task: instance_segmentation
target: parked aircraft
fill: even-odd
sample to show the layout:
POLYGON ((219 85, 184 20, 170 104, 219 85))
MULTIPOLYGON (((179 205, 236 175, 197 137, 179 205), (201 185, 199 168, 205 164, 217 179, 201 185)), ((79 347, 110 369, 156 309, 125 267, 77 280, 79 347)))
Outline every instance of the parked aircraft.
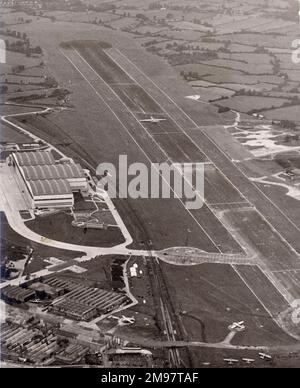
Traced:
POLYGON ((272 357, 270 355, 263 353, 259 353, 260 358, 263 360, 272 360, 272 357))
POLYGON ((148 122, 156 124, 163 121, 166 121, 166 119, 162 119, 154 118, 152 115, 151 118, 147 119, 143 119, 139 121, 142 122, 148 122))
POLYGON ((232 323, 229 327, 230 330, 241 330, 239 331, 245 330, 245 328, 244 321, 239 321, 241 322, 236 322, 232 323))

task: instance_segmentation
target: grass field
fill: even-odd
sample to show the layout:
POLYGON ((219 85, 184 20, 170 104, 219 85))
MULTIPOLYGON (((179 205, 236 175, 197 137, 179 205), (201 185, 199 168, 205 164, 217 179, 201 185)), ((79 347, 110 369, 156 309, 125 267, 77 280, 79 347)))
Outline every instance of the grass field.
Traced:
POLYGON ((204 185, 205 195, 206 201, 210 204, 215 204, 222 203, 220 204, 241 203, 246 203, 246 201, 240 194, 231 184, 230 182, 225 179, 223 175, 221 175, 220 171, 211 166, 205 166, 205 181, 204 185))
POLYGON ((80 257, 84 255, 77 252, 73 252, 54 248, 36 243, 26 239, 21 236, 11 229, 7 222, 5 215, 1 211, 0 215, 1 225, 1 243, 4 247, 4 244, 8 244, 13 246, 17 245, 25 247, 27 246, 33 249, 32 256, 30 262, 26 268, 26 273, 32 273, 42 269, 49 265, 49 263, 44 262, 44 259, 55 257, 63 261, 68 261, 75 258, 80 257))
POLYGON ((41 63, 41 58, 33 57, 27 57, 23 54, 15 52, 9 51, 7 51, 6 56, 6 63, 4 64, 1 63, 1 74, 11 73, 13 67, 17 65, 22 64, 26 67, 30 67, 37 66, 41 63))
POLYGON ((257 299, 245 285, 230 265, 212 265, 206 264, 190 267, 179 267, 161 264, 169 285, 172 297, 176 307, 177 314, 179 314, 186 330, 188 337, 195 341, 214 342, 223 341, 229 332, 228 327, 232 322, 244 320, 246 327, 245 332, 237 334, 234 340, 234 344, 257 344, 274 345, 287 342, 292 342, 286 334, 281 331, 257 299))
POLYGON ((241 34, 235 33, 237 34, 226 34, 222 35, 222 40, 230 40, 231 42, 253 46, 255 46, 258 42, 262 42, 265 47, 276 48, 282 48, 286 49, 286 48, 290 47, 291 42, 290 37, 284 36, 275 36, 267 34, 259 34, 247 33, 241 34))
POLYGON ((253 62, 251 63, 247 63, 240 61, 225 59, 215 59, 213 60, 205 61, 204 63, 209 66, 214 66, 224 68, 229 68, 233 70, 237 70, 254 75, 267 74, 272 74, 272 68, 271 64, 266 62, 258 63, 253 62))
POLYGON ((259 215, 255 210, 241 210, 239 211, 234 211, 227 213, 226 217, 231 223, 231 224, 237 228, 243 237, 256 251, 260 252, 261 258, 266 264, 270 270, 275 271, 277 270, 300 269, 300 262, 297 258, 296 254, 292 252, 286 244, 276 236, 269 225, 259 215))
MULTIPOLYGON (((299 200, 298 200, 287 195, 287 189, 279 186, 273 186, 265 184, 260 184, 259 186, 264 193, 270 198, 279 206, 284 210, 284 211, 296 225, 300 225, 300 215, 299 200)), ((285 182, 288 184, 290 182, 285 182)), ((278 182, 281 183, 281 181, 278 182)))
POLYGON ((295 106, 279 108, 268 111, 264 111, 262 114, 268 119, 273 120, 287 120, 299 122, 300 121, 299 114, 299 106, 295 105, 295 106))
MULTIPOLYGON (((17 143, 22 143, 31 142, 31 138, 26 136, 27 135, 22 134, 11 128, 2 124, 0 126, 0 142, 17 143)), ((2 111, 0 107, 0 111, 2 115, 2 111)))
POLYGON ((280 77, 269 75, 255 75, 247 74, 239 70, 233 70, 233 69, 215 66, 211 66, 204 64, 187 64, 174 67, 179 71, 192 72, 197 72, 202 79, 212 83, 221 84, 227 83, 244 84, 256 84, 260 82, 265 82, 274 84, 278 84, 282 83, 282 79, 280 77))
POLYGON ((228 107, 234 110, 246 113, 254 110, 269 109, 273 108, 280 107, 285 103, 289 103, 289 100, 285 99, 277 98, 273 98, 253 96, 237 96, 218 102, 219 105, 228 107))
POLYGON ((193 87, 196 93, 201 95, 201 99, 205 101, 214 101, 220 99, 218 98, 227 97, 231 97, 235 92, 231 90, 219 87, 198 87, 197 85, 197 81, 193 82, 192 80, 190 83, 193 87))
POLYGON ((73 218, 71 215, 63 214, 59 214, 43 217, 27 222, 27 226, 34 231, 48 238, 59 241, 80 245, 109 247, 123 243, 124 239, 121 232, 118 228, 114 228, 110 227, 106 230, 94 229, 89 229, 85 230, 71 225, 73 218))

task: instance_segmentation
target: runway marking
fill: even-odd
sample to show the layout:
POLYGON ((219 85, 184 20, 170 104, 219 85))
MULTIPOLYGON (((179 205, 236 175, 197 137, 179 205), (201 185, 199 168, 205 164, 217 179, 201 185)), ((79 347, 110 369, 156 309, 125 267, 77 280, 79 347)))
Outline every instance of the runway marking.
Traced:
POLYGON ((122 86, 133 86, 136 84, 132 83, 108 83, 109 85, 122 86))
MULTIPOLYGON (((255 188, 289 221, 300 233, 300 230, 294 222, 288 218, 286 214, 282 212, 280 208, 268 197, 266 195, 258 186, 253 184, 239 167, 235 164, 232 161, 228 156, 219 146, 214 140, 210 138, 192 118, 162 89, 134 63, 125 55, 118 49, 115 50, 138 70, 142 75, 146 78, 163 94, 186 116, 195 127, 200 129, 202 134, 221 152, 224 156, 243 176, 255 188)), ((276 231, 283 241, 285 241, 292 250, 294 252, 298 255, 298 253, 286 239, 282 237, 281 233, 275 228, 273 226, 260 211, 256 209, 261 216, 273 230, 277 230, 276 231)), ((201 150, 197 143, 193 140, 168 112, 159 104, 161 108, 183 131, 186 135, 197 147, 201 151, 205 154, 208 159, 209 159, 203 150, 201 150)), ((247 202, 247 199, 241 192, 226 176, 219 168, 219 170, 221 173, 232 185, 240 194, 247 202)), ((135 79, 126 72, 145 92, 157 102, 155 98, 150 95, 135 79)), ((115 60, 106 52, 109 57, 113 60, 121 67, 116 60, 115 60)))
POLYGON ((237 205, 248 206, 251 204, 248 202, 229 202, 219 203, 209 202, 210 206, 220 206, 233 205, 237 205))
POLYGON ((180 131, 175 131, 171 132, 160 132, 152 133, 152 136, 158 135, 162 135, 177 134, 182 134, 182 132, 180 131))
POLYGON ((272 273, 284 273, 288 272, 289 273, 300 272, 300 268, 298 269, 289 269, 279 270, 275 270, 269 271, 272 273))
POLYGON ((258 265, 258 266, 263 274, 265 275, 268 280, 276 289, 282 296, 287 302, 290 306, 291 305, 294 299, 286 288, 280 283, 284 291, 281 291, 277 284, 279 283, 278 280, 276 284, 276 282, 271 275, 272 275, 272 271, 271 271, 264 269, 262 265, 258 265))
MULTIPOLYGON (((81 75, 86 81, 94 91, 96 94, 103 102, 108 108, 112 113, 113 115, 118 121, 126 131, 128 134, 132 139, 148 160, 151 164, 152 162, 148 155, 136 140, 134 137, 123 123, 118 116, 105 100, 99 93, 89 80, 87 78, 67 55, 61 50, 60 49, 61 52, 65 57, 74 67, 81 75)), ((162 178, 170 188, 170 189, 174 194, 176 198, 177 198, 184 208, 190 215, 196 223, 212 243, 217 250, 221 253, 220 249, 205 230, 202 226, 190 211, 188 210, 183 202, 177 195, 169 184, 163 176, 162 178)), ((101 77, 96 73, 94 69, 91 68, 98 76, 101 80, 101 77)), ((84 60, 89 66, 90 68, 90 65, 84 60)), ((76 52, 78 51, 77 50, 73 50, 76 52)), ((81 56, 77 53, 77 55, 81 56)), ((133 117, 135 117, 134 114, 133 117)))

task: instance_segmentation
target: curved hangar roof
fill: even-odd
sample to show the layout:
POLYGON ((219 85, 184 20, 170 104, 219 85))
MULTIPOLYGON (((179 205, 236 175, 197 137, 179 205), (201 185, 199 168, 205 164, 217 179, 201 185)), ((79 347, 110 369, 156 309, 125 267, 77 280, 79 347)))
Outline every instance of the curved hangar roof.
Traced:
POLYGON ((61 195, 65 194, 66 195, 72 195, 72 191, 68 181, 61 179, 54 179, 50 180, 34 180, 36 181, 29 180, 28 183, 30 186, 32 190, 33 195, 37 197, 38 196, 46 196, 61 195))
POLYGON ((85 178, 85 176, 82 168, 79 164, 71 163, 69 164, 42 165, 34 166, 24 166, 23 169, 24 175, 26 180, 30 180, 34 181, 39 180, 65 179, 85 178))
POLYGON ((52 165, 55 164, 55 160, 53 156, 50 152, 44 151, 35 151, 33 152, 22 152, 14 153, 15 158, 17 159, 18 163, 21 167, 26 166, 48 165, 52 165))

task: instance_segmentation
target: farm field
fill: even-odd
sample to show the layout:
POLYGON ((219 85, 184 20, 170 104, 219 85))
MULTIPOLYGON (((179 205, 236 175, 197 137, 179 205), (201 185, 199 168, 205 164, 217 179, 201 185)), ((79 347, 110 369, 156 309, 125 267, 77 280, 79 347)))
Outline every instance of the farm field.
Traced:
POLYGON ((253 46, 257 46, 258 39, 268 48, 285 48, 290 47, 291 42, 290 37, 284 36, 276 36, 268 34, 254 33, 248 33, 241 34, 237 33, 235 34, 222 34, 222 40, 229 40, 235 43, 253 46))
POLYGON ((218 102, 219 105, 228 107, 231 109, 241 112, 247 113, 256 110, 270 109, 274 107, 280 107, 284 104, 290 102, 287 99, 263 97, 249 96, 237 96, 218 102))
POLYGON ((240 61, 231 60, 223 59, 217 59, 213 60, 205 61, 204 63, 209 66, 213 66, 225 68, 229 68, 234 70, 238 70, 255 75, 258 74, 258 75, 263 74, 269 73, 272 71, 272 67, 270 63, 264 63, 266 62, 258 63, 247 63, 240 61))
POLYGON ((94 12, 95 11, 83 12, 71 12, 67 11, 61 12, 57 12, 53 11, 55 12, 48 12, 44 14, 45 16, 50 17, 55 17, 56 20, 59 21, 75 22, 84 23, 94 22, 95 20, 99 21, 100 20, 105 23, 108 22, 115 21, 113 20, 119 19, 119 17, 110 13, 94 12))
POLYGON ((29 58, 24 56, 24 54, 14 52, 10 51, 7 51, 6 60, 6 64, 1 64, 1 74, 10 73, 12 69, 12 67, 17 65, 21 63, 26 67, 34 67, 39 65, 42 59, 38 58, 30 57, 29 58))
POLYGON ((255 75, 245 74, 239 70, 235 70, 228 68, 224 68, 216 66, 212 67, 204 64, 188 64, 184 65, 175 66, 178 72, 182 71, 187 72, 194 72, 198 73, 201 78, 209 82, 218 84, 225 83, 231 83, 256 84, 262 82, 271 83, 275 85, 281 83, 282 81, 279 77, 270 75, 255 75))
POLYGON ((274 120, 291 120, 296 122, 300 122, 299 113, 299 106, 292 106, 290 107, 285 107, 272 110, 270 110, 262 112, 262 113, 267 119, 274 120))
POLYGON ((195 92, 195 93, 200 95, 202 100, 207 101, 214 101, 224 97, 230 97, 235 94, 235 92, 228 89, 223 88, 219 87, 198 87, 197 85, 197 81, 193 82, 193 81, 189 83, 193 88, 195 92))

